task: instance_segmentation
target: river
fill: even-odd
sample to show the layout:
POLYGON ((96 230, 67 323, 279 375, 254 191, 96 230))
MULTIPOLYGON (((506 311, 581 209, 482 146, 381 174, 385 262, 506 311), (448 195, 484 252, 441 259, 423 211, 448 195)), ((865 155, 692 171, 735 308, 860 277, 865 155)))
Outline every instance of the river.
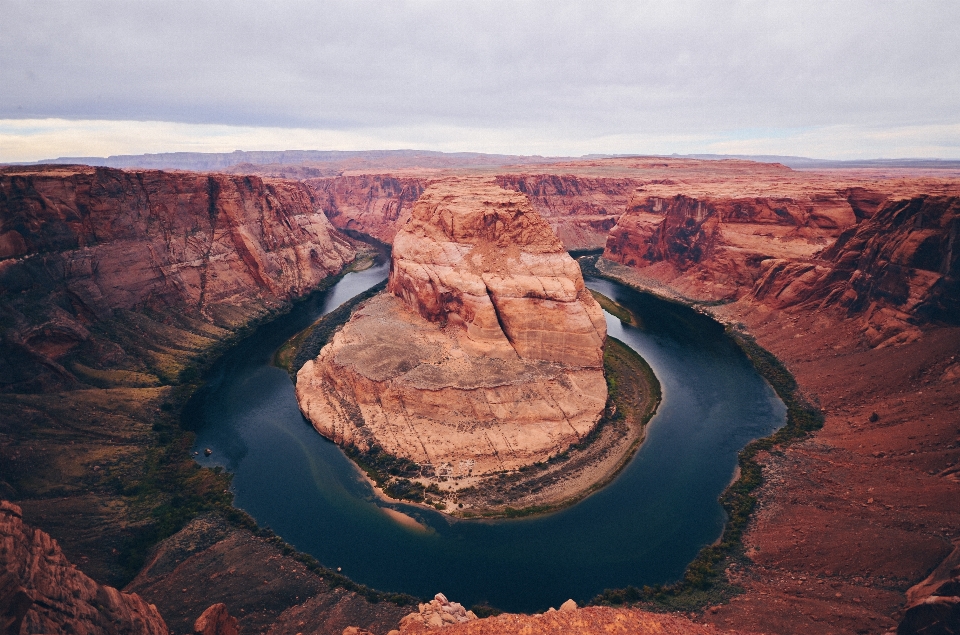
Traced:
POLYGON ((717 498, 734 476, 737 452, 753 439, 766 436, 784 424, 786 408, 717 323, 685 307, 663 301, 603 279, 587 278, 587 285, 631 309, 641 326, 629 327, 607 313, 608 334, 628 344, 646 359, 662 384, 663 402, 647 428, 647 438, 631 462, 611 484, 572 507, 541 517, 505 520, 453 520, 439 513, 401 504, 392 507, 417 518, 421 524, 397 522, 398 515, 385 511, 360 473, 336 446, 316 433, 300 414, 289 375, 270 363, 277 348, 314 320, 387 277, 387 264, 348 274, 331 289, 315 294, 236 345, 213 366, 207 382, 184 410, 184 424, 198 433, 195 450, 212 449, 212 455, 197 457, 202 466, 221 466, 233 473, 234 504, 300 550, 370 587, 425 597, 441 592, 467 606, 485 602, 507 611, 538 612, 572 598, 581 604, 605 589, 676 581, 701 547, 718 539, 726 518, 717 498))

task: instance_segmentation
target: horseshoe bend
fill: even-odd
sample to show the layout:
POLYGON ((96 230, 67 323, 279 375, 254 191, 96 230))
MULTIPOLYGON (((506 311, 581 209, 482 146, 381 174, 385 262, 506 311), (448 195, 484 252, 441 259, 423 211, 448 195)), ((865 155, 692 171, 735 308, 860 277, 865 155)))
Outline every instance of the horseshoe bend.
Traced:
MULTIPOLYGON (((388 492, 406 491, 414 484, 412 500, 421 501, 420 490, 441 477, 438 508, 470 514, 515 506, 552 505, 575 497, 614 471, 637 439, 643 423, 629 426, 626 435, 602 435, 601 448, 575 454, 564 470, 548 468, 547 463, 587 438, 598 426, 607 407, 607 387, 604 375, 605 320, 601 308, 584 284, 580 269, 546 222, 532 208, 526 196, 481 179, 451 179, 435 183, 424 191, 394 241, 388 290, 362 305, 315 359, 307 362, 297 374, 297 397, 304 415, 322 435, 353 450, 352 454, 367 468, 382 454, 405 461, 402 475, 412 477, 389 483, 388 492), (515 483, 508 493, 489 486, 490 477, 533 467, 541 468, 536 485, 515 483)), ((645 398, 654 399, 648 387, 645 398)))
MULTIPOLYGON (((718 632, 717 628, 766 633, 925 632, 957 617, 960 303, 960 193, 957 169, 793 170, 778 164, 669 158, 613 158, 471 170, 377 168, 340 176, 350 165, 294 181, 283 166, 245 166, 215 174, 58 165, 4 167, 0 177, 0 499, 0 622, 16 632, 108 632, 118 624, 140 622, 139 632, 189 632, 196 623, 239 623, 244 632, 422 632, 447 618, 449 632, 718 632), (370 500, 343 454, 303 422, 299 410, 372 476, 385 495, 441 508, 446 515, 509 516, 513 510, 553 510, 607 482, 644 438, 643 413, 625 413, 627 403, 657 403, 637 356, 617 341, 619 326, 637 317, 602 298, 606 323, 589 292, 600 275, 672 300, 722 334, 721 322, 777 376, 818 407, 824 426, 795 439, 767 438, 725 497, 753 478, 752 505, 728 506, 743 521, 717 560, 663 577, 665 587, 602 589, 571 595, 589 608, 461 621, 470 611, 433 593, 473 603, 442 585, 417 599, 395 592, 404 586, 370 584, 341 556, 310 559, 248 517, 236 465, 263 449, 234 437, 207 456, 189 416, 191 400, 220 379, 219 356, 245 357, 249 340, 270 353, 321 315, 313 314, 274 342, 250 327, 305 313, 350 266, 358 270, 371 251, 356 231, 392 243, 390 285, 384 293, 335 311, 344 324, 312 351, 296 384, 266 360, 238 391, 253 392, 265 376, 284 385, 296 430, 327 449, 363 491, 348 502, 381 520, 390 532, 437 541, 412 515, 437 519, 447 527, 514 527, 565 518, 612 493, 624 479, 567 510, 518 522, 461 522, 425 508, 370 500), (575 262, 563 250, 596 250, 575 262)), ((256 486, 269 496, 298 498, 311 473, 256 486)), ((386 549, 358 531, 361 555, 382 568, 386 549)), ((561 605, 569 584, 588 577, 581 568, 537 608, 561 605)), ((401 572, 408 576, 442 569, 426 556, 401 572)), ((659 419, 623 477, 655 446, 659 419)), ((548 554, 542 560, 570 561, 570 541, 548 554)), ((335 539, 319 521, 307 528, 327 543, 335 539)), ((260 439, 280 436, 266 413, 260 439)), ((695 546, 711 557, 716 532, 695 546)), ((265 467, 278 472, 295 447, 265 467)), ((592 536, 575 544, 592 550, 602 539, 592 536)), ((615 561, 595 558, 597 569, 614 568, 615 561)))

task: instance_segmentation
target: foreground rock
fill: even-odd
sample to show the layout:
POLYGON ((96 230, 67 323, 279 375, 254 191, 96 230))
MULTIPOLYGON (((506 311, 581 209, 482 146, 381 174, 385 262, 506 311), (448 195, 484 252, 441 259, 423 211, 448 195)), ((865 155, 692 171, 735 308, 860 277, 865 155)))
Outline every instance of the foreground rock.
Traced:
POLYGON ((99 585, 68 562, 56 542, 47 533, 24 526, 20 508, 6 501, 0 501, 0 605, 3 609, 0 619, 10 633, 74 633, 82 635, 106 635, 118 632, 151 635, 166 635, 169 630, 155 607, 148 604, 135 594, 122 593, 111 587, 99 585))
POLYGON ((230 616, 225 603, 218 603, 212 605, 201 614, 194 624, 193 631, 195 635, 239 635, 239 631, 238 620, 234 617, 230 616))
POLYGON ((586 607, 588 608, 552 611, 538 615, 505 614, 479 620, 470 620, 460 623, 447 623, 443 626, 428 626, 414 619, 403 622, 399 631, 401 635, 432 632, 438 629, 445 635, 564 635, 570 633, 581 635, 607 635, 611 633, 638 635, 747 635, 748 631, 738 630, 720 630, 711 625, 699 624, 679 616, 651 613, 633 609, 616 609, 604 607, 586 607))
POLYGON ((598 421, 608 396, 601 366, 606 329, 601 309, 585 287, 579 269, 547 225, 531 208, 525 197, 479 181, 449 181, 431 186, 418 200, 411 217, 396 237, 388 292, 363 306, 315 359, 298 372, 297 395, 302 411, 320 433, 340 444, 367 450, 375 447, 452 477, 468 478, 517 468, 547 459, 585 436, 598 421))
POLYGON ((454 624, 464 623, 478 618, 472 611, 467 610, 459 603, 449 601, 444 594, 439 593, 429 602, 420 604, 417 612, 411 613, 404 617, 400 622, 400 632, 413 631, 424 628, 439 628, 454 624))

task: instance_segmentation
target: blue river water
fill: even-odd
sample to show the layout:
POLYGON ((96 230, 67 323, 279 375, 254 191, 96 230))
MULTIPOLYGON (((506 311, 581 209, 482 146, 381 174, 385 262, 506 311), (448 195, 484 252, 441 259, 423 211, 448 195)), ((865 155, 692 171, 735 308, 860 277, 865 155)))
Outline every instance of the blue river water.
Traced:
POLYGON ((786 408, 716 322, 687 308, 659 300, 606 280, 587 278, 587 285, 631 309, 641 326, 628 326, 607 313, 608 334, 626 343, 646 359, 662 384, 663 400, 634 459, 612 483, 572 507, 540 517, 505 520, 455 520, 435 512, 404 504, 392 507, 420 520, 421 528, 399 523, 387 513, 359 472, 338 447, 319 436, 300 414, 288 373, 271 365, 272 355, 283 342, 317 318, 387 277, 386 264, 346 275, 337 285, 297 305, 291 313, 265 325, 229 351, 213 368, 206 383, 184 411, 184 424, 198 433, 195 449, 212 448, 212 456, 197 458, 204 466, 221 466, 233 473, 234 504, 298 548, 360 583, 385 591, 400 591, 423 597, 440 592, 468 606, 485 602, 507 611, 542 611, 571 597, 581 604, 607 588, 670 582, 678 579, 700 549, 718 539, 726 518, 717 498, 734 476, 737 452, 752 440, 769 434, 784 424, 786 408))

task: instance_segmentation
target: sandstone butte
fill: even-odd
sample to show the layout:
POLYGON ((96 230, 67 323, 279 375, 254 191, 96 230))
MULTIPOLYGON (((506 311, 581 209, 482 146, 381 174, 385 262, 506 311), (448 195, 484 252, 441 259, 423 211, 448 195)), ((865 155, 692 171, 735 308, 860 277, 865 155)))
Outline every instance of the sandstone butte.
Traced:
POLYGON ((320 433, 338 443, 366 449, 375 446, 455 478, 485 475, 542 461, 574 444, 596 425, 605 406, 607 392, 603 371, 603 346, 607 332, 602 311, 585 286, 579 267, 524 196, 477 179, 438 182, 423 192, 395 239, 388 290, 359 309, 316 359, 305 364, 297 376, 297 395, 302 411, 320 433))

